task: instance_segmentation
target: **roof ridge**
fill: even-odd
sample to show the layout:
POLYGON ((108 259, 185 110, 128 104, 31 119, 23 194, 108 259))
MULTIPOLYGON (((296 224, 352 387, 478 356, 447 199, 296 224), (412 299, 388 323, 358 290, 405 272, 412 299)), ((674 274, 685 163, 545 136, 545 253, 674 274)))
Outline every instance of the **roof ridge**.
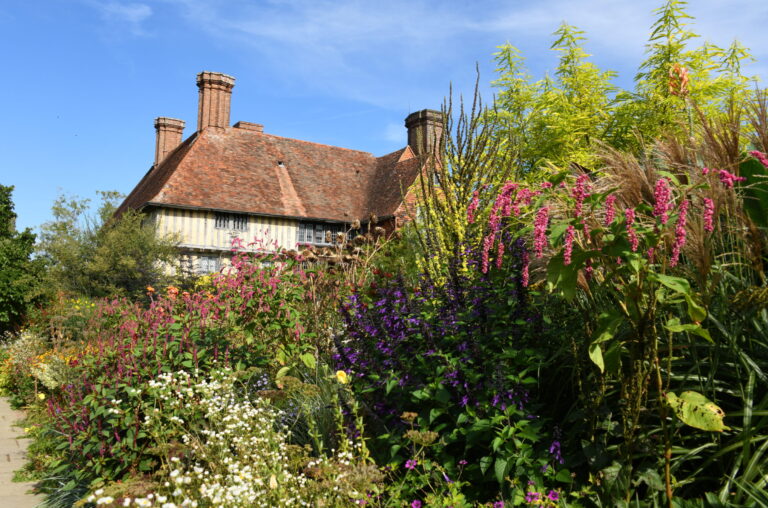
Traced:
POLYGON ((295 141, 301 143, 332 148, 346 151, 364 154, 369 155, 374 158, 377 158, 373 153, 365 151, 352 149, 329 144, 303 140, 267 133, 257 133, 254 131, 248 131, 244 129, 237 129, 247 132, 252 132, 264 136, 268 136, 274 138, 283 139, 291 141, 295 141))

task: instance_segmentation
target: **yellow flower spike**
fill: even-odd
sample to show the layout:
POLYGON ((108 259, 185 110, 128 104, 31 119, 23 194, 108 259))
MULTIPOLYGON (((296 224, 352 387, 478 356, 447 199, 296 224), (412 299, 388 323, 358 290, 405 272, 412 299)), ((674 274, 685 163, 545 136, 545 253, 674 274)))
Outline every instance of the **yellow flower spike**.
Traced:
POLYGON ((348 376, 346 372, 342 370, 340 370, 336 372, 336 378, 339 383, 343 384, 347 384, 349 381, 348 376))
POLYGON ((45 400, 46 396, 44 393, 38 393, 37 396, 38 399, 42 401, 43 400, 45 400))

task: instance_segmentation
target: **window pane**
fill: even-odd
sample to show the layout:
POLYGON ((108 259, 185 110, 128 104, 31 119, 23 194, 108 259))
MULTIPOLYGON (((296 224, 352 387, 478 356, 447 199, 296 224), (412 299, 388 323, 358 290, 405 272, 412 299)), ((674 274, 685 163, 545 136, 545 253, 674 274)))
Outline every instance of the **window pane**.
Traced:
POLYGON ((247 230, 248 220, 248 215, 242 215, 238 214, 232 216, 233 220, 233 229, 242 231, 247 230))
POLYGON ((215 213, 215 228, 229 228, 229 214, 223 213, 215 213))

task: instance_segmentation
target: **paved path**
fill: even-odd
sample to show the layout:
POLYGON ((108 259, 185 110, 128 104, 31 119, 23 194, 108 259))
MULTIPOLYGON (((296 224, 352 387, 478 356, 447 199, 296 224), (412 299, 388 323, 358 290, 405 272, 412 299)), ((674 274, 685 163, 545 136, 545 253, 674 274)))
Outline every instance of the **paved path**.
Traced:
POLYGON ((31 489, 32 484, 26 483, 14 483, 12 480, 15 470, 20 469, 25 463, 25 450, 28 444, 28 439, 18 439, 23 433, 22 429, 14 426, 15 422, 23 417, 23 412, 12 410, 6 398, 0 398, 0 508, 33 508, 43 501, 42 497, 26 493, 31 489))

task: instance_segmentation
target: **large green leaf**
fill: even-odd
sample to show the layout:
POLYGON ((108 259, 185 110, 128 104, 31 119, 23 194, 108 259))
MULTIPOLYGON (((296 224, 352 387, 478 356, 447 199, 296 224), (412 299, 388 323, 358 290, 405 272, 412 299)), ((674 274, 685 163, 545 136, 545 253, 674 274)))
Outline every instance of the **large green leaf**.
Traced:
POLYGON ((685 278, 677 277, 656 273, 649 276, 650 279, 657 281, 666 287, 680 293, 685 294, 690 292, 690 284, 685 278))
POLYGON ((740 164, 739 171, 741 176, 747 179, 745 183, 742 187, 744 205, 744 209, 752 221, 760 227, 764 228, 768 227, 768 172, 762 164, 754 158, 749 158, 740 164))
POLYGON ((723 421, 725 414, 720 407, 710 401, 703 395, 693 391, 687 391, 678 396, 671 392, 666 395, 667 401, 679 419, 684 423, 695 428, 707 431, 713 431, 720 432, 731 429, 724 425, 723 421))
POLYGON ((589 348, 589 358, 597 365, 601 372, 604 372, 605 364, 600 343, 608 342, 613 338, 617 330, 624 318, 618 311, 613 311, 609 312, 604 312, 599 316, 597 328, 594 334, 594 338, 589 348))
POLYGON ((599 343, 592 343, 589 348, 589 356, 593 363, 600 369, 601 373, 604 372, 605 366, 601 348, 599 343))
POLYGON ((699 336, 711 343, 713 342, 709 333, 709 332, 698 324, 693 323, 689 324, 681 324, 678 318, 672 318, 666 323, 665 328, 674 333, 688 332, 699 336))

